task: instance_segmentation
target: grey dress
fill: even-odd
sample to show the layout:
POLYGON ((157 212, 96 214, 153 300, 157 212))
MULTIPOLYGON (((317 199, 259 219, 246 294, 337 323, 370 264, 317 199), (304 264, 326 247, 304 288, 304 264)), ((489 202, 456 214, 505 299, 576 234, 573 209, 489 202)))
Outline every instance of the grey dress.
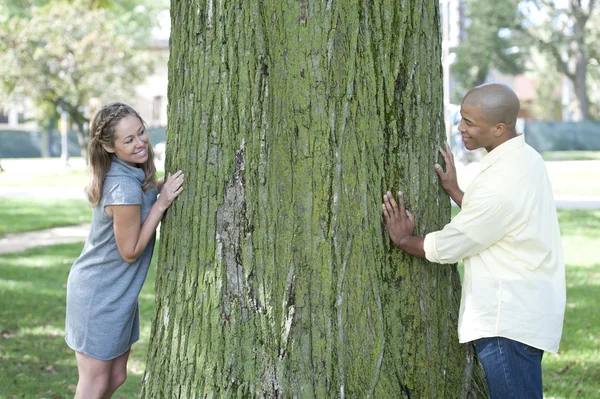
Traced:
POLYGON ((129 264, 121 257, 116 244, 112 219, 105 214, 105 206, 139 204, 143 223, 157 197, 156 187, 143 192, 142 185, 144 178, 143 170, 129 165, 113 156, 112 163, 103 185, 103 195, 99 204, 93 210, 91 229, 82 252, 78 259, 73 264, 68 278, 65 339, 69 347, 97 359, 104 360, 111 360, 126 352, 139 338, 139 322, 138 297, 149 268, 155 241, 153 237, 139 258, 129 264))

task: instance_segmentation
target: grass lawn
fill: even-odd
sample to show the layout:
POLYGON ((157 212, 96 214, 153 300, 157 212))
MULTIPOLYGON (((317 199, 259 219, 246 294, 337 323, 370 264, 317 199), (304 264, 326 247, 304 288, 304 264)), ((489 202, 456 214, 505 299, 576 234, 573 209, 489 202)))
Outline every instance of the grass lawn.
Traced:
MULTIPOLYGON (((68 348, 64 341, 64 325, 67 278, 70 266, 82 250, 82 244, 70 244, 41 248, 35 248, 23 253, 0 256, 0 398, 35 398, 60 399, 73 397, 77 382, 77 370, 74 352, 68 348)), ((154 303, 154 285, 156 266, 153 263, 139 300, 141 316, 140 341, 134 345, 132 354, 128 363, 128 379, 113 398, 136 398, 139 392, 141 380, 145 367, 145 358, 154 303)))
MULTIPOLYGON (((70 266, 81 250, 83 244, 71 244, 33 249, 23 253, 0 255, 0 398, 59 398, 72 397, 77 380, 76 358, 64 342, 65 285, 70 266)), ((596 250, 600 245, 600 211, 563 210, 559 212, 567 270, 568 296, 563 337, 559 354, 545 354, 543 362, 544 376, 544 392, 546 399, 589 398, 600 398, 600 313, 597 308, 600 295, 600 257, 596 250)), ((144 368, 154 302, 155 263, 153 264, 140 298, 141 339, 135 346, 129 362, 129 377, 124 387, 117 391, 115 398, 135 398, 139 390, 144 368)))
POLYGON ((92 210, 87 201, 75 199, 38 199, 5 197, 1 199, 2 205, 0 208, 0 237, 10 233, 14 233, 37 230, 54 227, 63 226, 89 222, 91 221, 92 210))
POLYGON ((65 166, 60 158, 54 158, 44 159, 40 158, 22 159, 2 159, 1 162, 4 171, 0 173, 0 186, 9 187, 58 187, 79 188, 83 189, 87 184, 88 180, 88 174, 86 169, 85 162, 82 158, 70 158, 70 166, 65 166))
POLYGON ((562 339, 559 354, 545 354, 543 362, 544 370, 544 391, 546 399, 557 398, 600 398, 600 256, 597 250, 600 246, 600 210, 590 211, 559 211, 567 271, 567 305, 562 339))
POLYGON ((600 160, 600 151, 550 151, 548 152, 544 152, 541 154, 543 159, 546 161, 564 161, 587 160, 600 160))
MULTIPOLYGON (((44 159, 40 158, 22 159, 2 159, 1 162, 4 171, 0 173, 0 187, 54 187, 77 188, 83 189, 88 184, 88 174, 85 162, 82 158, 78 157, 70 158, 70 166, 65 166, 60 158, 52 158, 44 159)), ((162 163, 157 161, 157 175, 160 179, 164 174, 164 168, 162 163)))

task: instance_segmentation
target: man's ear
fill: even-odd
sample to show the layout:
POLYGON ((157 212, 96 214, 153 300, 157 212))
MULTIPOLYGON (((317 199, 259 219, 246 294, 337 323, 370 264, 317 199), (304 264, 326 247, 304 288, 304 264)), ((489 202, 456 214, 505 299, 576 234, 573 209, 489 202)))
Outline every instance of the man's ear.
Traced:
POLYGON ((499 123, 494 126, 494 132, 493 130, 494 137, 498 138, 502 136, 506 131, 507 129, 506 125, 503 123, 499 123))
POLYGON ((103 148, 109 153, 113 153, 115 152, 114 148, 113 148, 106 144, 102 144, 103 148))

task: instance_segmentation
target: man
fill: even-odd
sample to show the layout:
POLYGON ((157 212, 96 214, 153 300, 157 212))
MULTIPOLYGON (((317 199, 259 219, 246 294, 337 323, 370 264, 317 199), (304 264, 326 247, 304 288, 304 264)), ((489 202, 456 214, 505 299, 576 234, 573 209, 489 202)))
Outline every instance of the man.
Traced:
POLYGON ((556 353, 560 341, 566 297, 564 263, 558 222, 551 186, 543 160, 516 132, 515 127, 520 102, 513 91, 505 85, 492 83, 479 86, 468 92, 461 104, 462 119, 458 127, 467 150, 485 148, 488 153, 480 161, 481 171, 464 193, 459 189, 452 153, 446 143, 446 151, 440 150, 446 164, 446 171, 436 164, 435 169, 445 190, 461 209, 460 213, 440 231, 432 232, 423 237, 413 236, 415 218, 405 207, 402 193, 398 192, 398 205, 389 191, 384 195, 383 212, 387 229, 393 242, 407 253, 425 258, 433 263, 452 264, 464 258, 464 276, 458 328, 460 342, 474 342, 478 357, 483 366, 492 398, 542 398, 541 362, 544 351, 556 353))

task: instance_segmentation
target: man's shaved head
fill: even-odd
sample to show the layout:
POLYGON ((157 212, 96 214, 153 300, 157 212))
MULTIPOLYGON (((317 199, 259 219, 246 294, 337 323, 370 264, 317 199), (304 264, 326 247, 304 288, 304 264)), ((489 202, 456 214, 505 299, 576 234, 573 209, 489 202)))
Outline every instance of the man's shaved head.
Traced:
POLYGON ((514 131, 517 117, 520 107, 519 99, 512 89, 504 84, 496 83, 488 83, 476 87, 470 90, 465 96, 462 103, 465 104, 482 107, 483 112, 483 116, 490 125, 495 125, 499 123, 504 123, 509 131, 514 131))

